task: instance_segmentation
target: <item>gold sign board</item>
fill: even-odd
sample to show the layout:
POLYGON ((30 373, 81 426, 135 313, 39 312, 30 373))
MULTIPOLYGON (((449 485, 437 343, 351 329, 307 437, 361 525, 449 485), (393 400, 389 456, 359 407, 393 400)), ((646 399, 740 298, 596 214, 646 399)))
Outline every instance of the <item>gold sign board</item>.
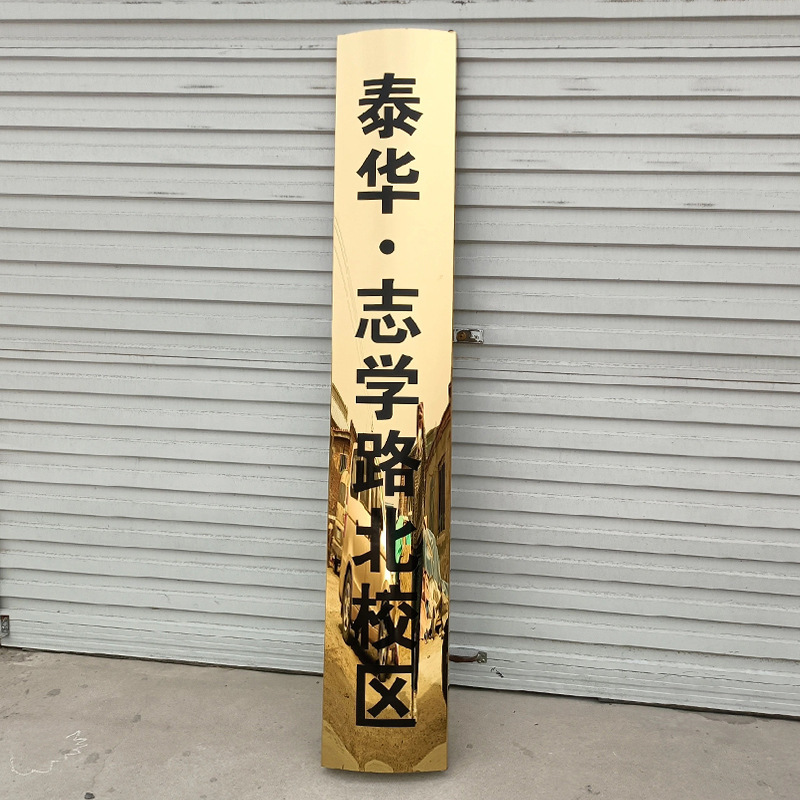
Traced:
POLYGON ((446 769, 450 527, 452 334, 456 36, 450 31, 393 29, 347 34, 338 39, 334 196, 333 332, 322 763, 326 767, 372 772, 434 771, 446 769))

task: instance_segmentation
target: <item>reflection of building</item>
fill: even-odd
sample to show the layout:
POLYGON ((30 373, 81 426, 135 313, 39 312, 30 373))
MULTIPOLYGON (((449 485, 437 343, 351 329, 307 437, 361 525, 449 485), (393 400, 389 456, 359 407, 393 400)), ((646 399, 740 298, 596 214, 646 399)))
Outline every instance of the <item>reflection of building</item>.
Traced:
POLYGON ((446 580, 449 573, 449 531, 446 527, 446 520, 450 520, 451 484, 450 454, 452 437, 451 426, 451 405, 448 404, 440 424, 430 433, 427 453, 426 476, 425 480, 426 488, 425 506, 429 527, 435 536, 440 553, 442 574, 446 580))
POLYGON ((450 402, 447 406, 439 424, 425 435, 425 456, 423 485, 424 519, 427 523, 420 547, 423 566, 422 585, 422 629, 424 637, 439 632, 443 632, 448 617, 450 568, 450 532, 448 523, 450 519, 451 469, 451 454, 452 431, 450 402))
POLYGON ((328 512, 329 522, 335 514, 337 501, 340 491, 340 485, 342 473, 350 468, 349 462, 355 440, 355 431, 349 420, 348 408, 334 384, 332 390, 330 428, 330 457, 328 475, 328 512))

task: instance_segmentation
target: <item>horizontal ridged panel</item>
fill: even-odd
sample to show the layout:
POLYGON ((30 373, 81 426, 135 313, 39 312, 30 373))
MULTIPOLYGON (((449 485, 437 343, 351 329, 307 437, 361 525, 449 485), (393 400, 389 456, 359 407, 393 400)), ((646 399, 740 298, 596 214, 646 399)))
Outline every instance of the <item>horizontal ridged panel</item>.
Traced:
MULTIPOLYGON (((460 276, 455 293, 455 306, 460 313, 504 312, 630 316, 634 308, 637 316, 660 317, 699 317, 712 319, 799 321, 800 317, 800 286, 749 286, 746 297, 725 284, 698 285, 680 281, 644 284, 637 281, 572 280, 516 276, 503 284, 485 276, 460 276)), ((118 302, 124 297, 135 309, 134 300, 159 300, 166 307, 168 300, 209 301, 216 303, 240 303, 241 312, 264 312, 260 305, 320 307, 305 310, 329 320, 330 275, 273 270, 233 276, 226 270, 193 271, 188 269, 117 266, 110 275, 107 267, 0 262, 0 277, 7 292, 0 300, 15 309, 29 307, 36 302, 63 302, 54 298, 65 296, 83 303, 86 310, 102 309, 103 297, 118 302)))
MULTIPOLYGON (((540 100, 492 97, 459 101, 457 121, 458 130, 474 134, 510 134, 734 136, 792 136, 800 118, 800 100, 793 98, 781 101, 781 112, 776 115, 774 101, 758 98, 667 99, 593 100, 581 98, 545 98, 540 100)), ((168 97, 147 95, 137 96, 135 105, 118 96, 43 96, 34 94, 7 100, 4 112, 4 125, 13 128, 67 128, 167 130, 191 129, 214 130, 332 132, 333 126, 334 98, 305 97, 300 107, 295 98, 265 96, 248 98, 195 96, 168 97)))
MULTIPOLYGON (((631 60, 627 63, 595 61, 587 77, 586 60, 563 55, 559 60, 536 61, 523 71, 518 63, 496 61, 488 63, 465 56, 460 64, 457 90, 459 98, 522 97, 685 97, 770 97, 787 98, 800 96, 793 62, 771 59, 731 62, 720 59, 709 63, 709 59, 653 62, 631 60)), ((242 65, 234 61, 219 61, 211 65, 195 62, 179 64, 149 60, 127 61, 72 58, 68 74, 56 60, 6 59, 0 81, 0 94, 168 95, 187 95, 260 97, 264 95, 293 97, 334 96, 335 80, 326 61, 289 62, 276 60, 255 66, 242 65)))
MULTIPOLYGON (((761 175, 748 173, 716 179, 711 186, 707 178, 670 173, 654 184, 651 173, 630 170, 618 176, 578 170, 565 176, 528 166, 515 171, 511 165, 487 174, 462 168, 456 198, 457 207, 544 207, 577 206, 671 209, 742 211, 800 211, 800 195, 794 169, 783 175, 772 175, 767 187, 761 175), (528 174, 537 171, 535 180, 528 174)), ((230 167, 97 165, 90 176, 81 164, 53 164, 46 166, 0 164, 3 194, 13 196, 46 196, 83 198, 90 195, 114 198, 153 198, 171 200, 176 210, 181 200, 217 200, 254 203, 297 201, 310 203, 333 202, 332 170, 324 169, 230 167)))
MULTIPOLYGON (((479 312, 483 327, 490 333, 492 345, 510 347, 553 347, 624 350, 626 341, 635 337, 638 347, 629 349, 796 357, 800 349, 800 334, 795 320, 727 320, 723 328, 716 319, 664 316, 639 318, 631 314, 570 316, 554 314, 483 310, 479 312)), ((328 309, 316 310, 300 304, 236 304, 217 301, 183 301, 180 312, 175 310, 171 301, 159 300, 112 299, 101 301, 78 298, 22 295, 0 297, 0 313, 9 325, 33 328, 44 316, 53 327, 69 327, 228 335, 246 335, 280 338, 325 339, 329 336, 330 322, 328 309)))
POLYGON ((544 639, 536 642, 533 648, 519 648, 520 643, 503 636, 482 633, 452 638, 451 646, 470 646, 477 640, 495 649, 496 661, 491 665, 453 665, 452 679, 464 685, 558 693, 566 686, 573 687, 576 694, 590 696, 610 695, 616 698, 635 702, 646 696, 649 702, 675 706, 677 697, 682 698, 680 705, 731 709, 745 712, 769 706, 773 713, 795 715, 798 674, 796 660, 774 660, 760 658, 756 667, 751 659, 702 653, 670 653, 661 650, 602 645, 581 641, 577 643, 544 639))
POLYGON ((226 554, 273 559, 304 559, 310 563, 324 556, 324 547, 314 529, 281 528, 278 520, 271 527, 270 536, 265 535, 264 526, 254 526, 195 522, 189 527, 179 521, 106 517, 100 520, 93 517, 56 512, 31 515, 9 511, 4 516, 4 524, 18 543, 35 542, 99 546, 107 545, 109 529, 114 532, 114 537, 126 543, 129 547, 155 551, 163 550, 175 553, 196 553, 226 554))
MULTIPOLYGON (((370 0, 356 0, 345 4, 331 0, 295 0, 290 5, 272 0, 253 0, 243 5, 239 0, 170 0, 156 4, 133 4, 122 7, 112 0, 33 0, 23 3, 14 1, 7 3, 4 12, 8 19, 57 19, 124 20, 151 19, 156 20, 195 19, 206 20, 255 19, 300 21, 307 19, 360 20, 385 19, 387 11, 370 0)), ((716 0, 697 0, 688 8, 682 3, 665 3, 661 0, 640 0, 633 11, 625 5, 611 5, 601 0, 539 0, 535 7, 537 19, 630 19, 653 17, 669 19, 673 17, 689 20, 695 17, 788 16, 791 12, 781 0, 751 0, 745 9, 738 3, 720 3, 716 0)), ((529 3, 512 0, 495 0, 488 9, 469 2, 459 9, 454 9, 452 3, 439 0, 410 0, 391 9, 396 19, 448 20, 455 11, 458 19, 533 19, 529 3)))
MULTIPOLYGON (((599 243, 583 246, 566 243, 540 242, 468 242, 457 244, 455 257, 463 267, 463 274, 506 277, 547 275, 553 277, 581 277, 616 280, 622 278, 662 281, 669 279, 693 282, 728 282, 746 284, 799 284, 794 250, 743 248, 660 247, 653 246, 630 248, 599 243)), ((290 256, 294 269, 330 272, 331 248, 327 239, 294 237, 279 238, 226 236, 221 234, 200 236, 128 231, 123 235, 101 231, 8 230, 0 230, 0 246, 7 259, 85 264, 170 266, 220 268, 221 261, 227 269, 263 269, 265 262, 282 271, 290 256)))
POLYGON ((0 603, 12 616, 13 645, 305 670, 320 669, 327 449, 335 35, 372 26, 432 26, 458 31, 460 59, 455 323, 484 329, 486 345, 455 348, 452 645, 488 651, 489 664, 453 664, 458 683, 797 715, 800 474, 799 203, 800 19, 785 3, 654 2, 432 3, 209 3, 194 1, 154 4, 6 2, 0 36, 4 117, 0 131, 0 475, 2 490, 0 603))
MULTIPOLYGON (((510 135, 494 138, 459 131, 457 152, 458 192, 462 192, 462 173, 530 172, 553 171, 560 174, 580 172, 603 173, 609 181, 619 180, 615 172, 644 172, 675 176, 671 179, 690 186, 694 175, 712 173, 730 185, 738 174, 796 174, 800 169, 800 145, 795 138, 767 137, 760 139, 713 137, 628 136, 624 137, 537 135, 534 142, 527 136, 510 135)), ((59 130, 58 137, 46 129, 26 129, 0 128, 0 144, 5 152, 15 154, 22 161, 43 162, 34 170, 24 163, 4 162, 2 168, 23 171, 34 179, 47 170, 60 169, 56 164, 91 163, 99 178, 108 177, 109 165, 131 172, 133 165, 158 166, 161 183, 171 190, 177 167, 190 166, 195 168, 222 167, 233 171, 218 171, 217 184, 240 175, 233 168, 296 168, 298 180, 308 170, 317 169, 320 176, 331 175, 333 159, 333 134, 271 131, 172 131, 71 129, 59 130)), ((714 192, 715 182, 702 181, 697 191, 714 192)), ((658 190, 660 181, 648 184, 653 191, 658 190)), ((202 173, 182 173, 189 179, 202 173)), ((592 196, 586 196, 582 202, 591 202, 592 196)))

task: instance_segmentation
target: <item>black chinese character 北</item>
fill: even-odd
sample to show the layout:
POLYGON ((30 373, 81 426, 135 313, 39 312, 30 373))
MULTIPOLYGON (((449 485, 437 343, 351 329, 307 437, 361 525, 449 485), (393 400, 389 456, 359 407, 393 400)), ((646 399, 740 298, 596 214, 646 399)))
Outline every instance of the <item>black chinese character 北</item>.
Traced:
POLYGON ((386 523, 387 539, 384 552, 382 553, 384 522, 382 508, 371 508, 370 526, 356 525, 356 535, 368 537, 369 541, 368 549, 364 553, 353 556, 353 563, 358 566, 369 561, 369 572, 380 574, 382 569, 381 562, 384 558, 386 569, 390 572, 413 572, 417 563, 416 553, 411 552, 407 560, 403 561, 405 545, 411 542, 410 537, 416 529, 414 525, 402 515, 398 516, 397 511, 393 506, 386 506, 386 523))

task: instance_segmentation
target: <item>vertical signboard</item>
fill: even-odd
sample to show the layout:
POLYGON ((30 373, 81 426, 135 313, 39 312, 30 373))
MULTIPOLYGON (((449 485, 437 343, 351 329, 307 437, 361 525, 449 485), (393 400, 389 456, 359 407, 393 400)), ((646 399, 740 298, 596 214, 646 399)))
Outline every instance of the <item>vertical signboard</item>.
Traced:
POLYGON ((454 32, 395 29, 346 34, 338 39, 335 155, 332 382, 322 759, 323 766, 363 771, 404 772, 446 769, 451 447, 451 392, 456 42, 454 32))

